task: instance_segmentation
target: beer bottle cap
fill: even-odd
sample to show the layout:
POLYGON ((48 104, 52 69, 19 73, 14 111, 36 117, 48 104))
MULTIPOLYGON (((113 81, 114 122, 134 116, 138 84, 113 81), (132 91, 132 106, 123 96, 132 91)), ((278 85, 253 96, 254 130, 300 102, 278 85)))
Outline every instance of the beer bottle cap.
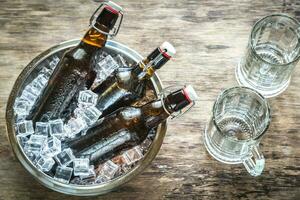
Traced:
POLYGON ((131 76, 131 71, 119 71, 117 75, 120 80, 125 82, 130 80, 131 76))
POLYGON ((122 11, 123 10, 122 7, 111 1, 107 2, 108 7, 110 7, 110 9, 114 10, 114 12, 118 13, 122 11))
POLYGON ((176 50, 173 45, 166 41, 166 42, 163 43, 160 47, 160 49, 164 56, 169 59, 173 57, 174 57, 175 53, 176 55, 176 50))
POLYGON ((184 94, 186 98, 189 102, 193 102, 199 99, 199 98, 196 92, 192 86, 190 85, 186 86, 183 90, 184 94))

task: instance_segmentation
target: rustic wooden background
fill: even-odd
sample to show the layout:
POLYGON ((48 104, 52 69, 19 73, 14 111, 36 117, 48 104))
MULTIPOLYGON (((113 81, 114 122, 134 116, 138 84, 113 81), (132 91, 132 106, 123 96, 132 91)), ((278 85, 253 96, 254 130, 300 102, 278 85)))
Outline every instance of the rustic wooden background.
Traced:
MULTIPOLYGON (((221 90, 237 84, 235 80, 234 69, 245 48, 251 28, 255 21, 268 14, 283 12, 294 16, 300 20, 300 0, 228 0, 224 1, 202 0, 167 0, 119 1, 125 10, 125 17, 120 33, 115 39, 135 49, 143 55, 147 55, 152 49, 165 40, 172 42, 178 51, 175 60, 158 72, 165 86, 176 84, 193 84, 200 95, 200 100, 192 111, 181 118, 170 122, 164 143, 157 157, 146 171, 116 191, 103 196, 90 198, 91 199, 279 199, 300 199, 300 86, 300 68, 296 68, 291 84, 285 93, 270 101, 272 109, 272 124, 261 144, 266 160, 266 168, 262 176, 256 178, 250 177, 242 166, 222 164, 212 159, 205 150, 201 138, 205 125, 208 121, 214 100, 221 90)), ((98 4, 90 0, 67 1, 35 0, 0 0, 0 113, 0 200, 23 199, 89 199, 63 195, 50 190, 37 183, 23 168, 14 156, 7 139, 5 127, 5 106, 12 86, 18 75, 31 59, 54 44, 67 40, 81 37, 87 28, 89 18, 98 4)))

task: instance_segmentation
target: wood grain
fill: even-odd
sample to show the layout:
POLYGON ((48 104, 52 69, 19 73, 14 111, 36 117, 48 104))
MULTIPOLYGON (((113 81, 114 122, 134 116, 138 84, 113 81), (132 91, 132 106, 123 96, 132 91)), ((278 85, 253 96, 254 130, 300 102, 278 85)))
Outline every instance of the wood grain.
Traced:
MULTIPOLYGON (((272 123, 261 144, 266 160, 266 168, 262 176, 256 178, 250 177, 242 166, 221 164, 210 157, 205 150, 201 138, 205 125, 209 118, 213 102, 222 89, 236 85, 234 69, 243 53, 253 24, 258 19, 269 14, 283 12, 300 19, 300 0, 230 0, 222 1, 200 0, 145 0, 117 1, 125 10, 125 18, 119 34, 115 39, 145 55, 165 40, 172 42, 179 52, 174 60, 158 72, 165 86, 176 84, 193 84, 201 97, 194 109, 181 118, 170 122, 166 138, 158 156, 146 171, 119 189, 104 196, 94 197, 90 199, 300 199, 300 100, 300 70, 297 66, 288 90, 278 97, 270 101, 272 109, 272 123)), ((88 20, 98 3, 81 0, 77 1, 23 0, 0 0, 0 113, 0 200, 23 199, 88 199, 68 196, 54 192, 38 184, 22 167, 14 157, 6 136, 4 112, 6 102, 13 84, 20 72, 32 58, 49 47, 60 42, 82 36, 88 25, 88 20)))

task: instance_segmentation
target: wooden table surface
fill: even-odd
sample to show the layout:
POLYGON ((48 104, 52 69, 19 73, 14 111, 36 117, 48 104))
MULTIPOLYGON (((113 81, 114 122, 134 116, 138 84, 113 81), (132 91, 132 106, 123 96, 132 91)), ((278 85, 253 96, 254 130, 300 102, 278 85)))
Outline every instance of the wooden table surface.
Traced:
POLYGON ((234 70, 245 49, 252 26, 257 19, 269 14, 283 12, 300 19, 300 0, 229 0, 223 1, 201 0, 147 0, 117 1, 125 10, 124 22, 118 35, 115 39, 138 51, 144 56, 165 40, 172 42, 178 51, 175 59, 158 72, 165 86, 177 84, 193 84, 201 98, 192 111, 180 118, 169 122, 167 134, 159 154, 147 170, 114 192, 99 197, 87 198, 72 197, 55 192, 40 185, 19 163, 13 154, 6 135, 5 122, 5 107, 11 88, 18 75, 31 59, 51 46, 66 40, 81 37, 87 28, 89 18, 98 4, 90 0, 67 1, 33 0, 0 0, 0 115, 0 200, 20 199, 24 200, 31 199, 154 199, 296 199, 300 199, 300 85, 300 67, 296 68, 289 89, 278 97, 270 100, 272 111, 272 123, 261 144, 266 160, 266 166, 262 176, 255 178, 249 176, 243 166, 222 164, 211 158, 205 150, 201 137, 209 118, 214 100, 222 89, 236 85, 234 70))

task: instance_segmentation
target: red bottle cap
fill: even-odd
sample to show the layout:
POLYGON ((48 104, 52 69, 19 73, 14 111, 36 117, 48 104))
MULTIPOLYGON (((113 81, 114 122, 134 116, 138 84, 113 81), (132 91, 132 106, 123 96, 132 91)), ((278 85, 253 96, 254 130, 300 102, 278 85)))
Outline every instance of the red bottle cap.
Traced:
POLYGON ((110 10, 111 9, 112 12, 118 13, 122 11, 123 11, 122 7, 111 1, 110 1, 105 4, 107 4, 107 8, 108 6, 110 10))
POLYGON ((193 102, 199 99, 199 98, 196 92, 192 86, 190 85, 186 86, 183 90, 184 94, 186 98, 189 102, 193 102))
POLYGON ((118 11, 109 6, 106 6, 103 8, 109 11, 114 14, 118 15, 118 11))
POLYGON ((165 58, 166 57, 168 59, 169 59, 175 56, 176 52, 176 50, 173 45, 168 42, 164 42, 159 48, 165 58))

